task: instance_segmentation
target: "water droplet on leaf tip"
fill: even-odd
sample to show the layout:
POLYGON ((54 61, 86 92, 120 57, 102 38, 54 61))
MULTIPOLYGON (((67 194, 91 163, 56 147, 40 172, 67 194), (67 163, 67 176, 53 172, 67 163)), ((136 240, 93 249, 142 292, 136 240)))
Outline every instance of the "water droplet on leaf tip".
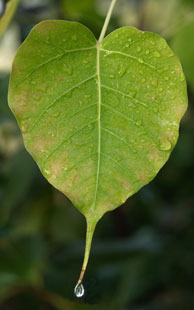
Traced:
POLYGON ((85 291, 83 286, 82 283, 79 283, 75 286, 74 291, 75 296, 79 298, 83 296, 84 295, 84 291, 85 291))

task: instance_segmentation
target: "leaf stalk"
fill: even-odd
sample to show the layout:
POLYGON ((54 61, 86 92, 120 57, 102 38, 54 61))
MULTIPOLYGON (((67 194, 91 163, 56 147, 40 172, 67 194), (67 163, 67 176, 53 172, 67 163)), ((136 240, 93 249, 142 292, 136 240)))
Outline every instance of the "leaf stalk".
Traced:
POLYGON ((98 41, 100 44, 104 38, 105 34, 107 30, 107 28, 109 24, 112 13, 117 0, 112 0, 107 14, 106 17, 101 33, 98 41))

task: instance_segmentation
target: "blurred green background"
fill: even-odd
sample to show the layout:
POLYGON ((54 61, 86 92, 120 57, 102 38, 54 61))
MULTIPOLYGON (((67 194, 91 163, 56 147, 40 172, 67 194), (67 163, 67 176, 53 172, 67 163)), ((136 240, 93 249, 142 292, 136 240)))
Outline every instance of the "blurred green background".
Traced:
POLYGON ((21 0, 15 16, 0 41, 0 310, 60 310, 143 309, 147 310, 194 309, 194 120, 194 0, 118 0, 109 28, 109 32, 124 25, 132 25, 144 30, 153 31, 165 37, 172 48, 180 58, 188 83, 189 107, 181 123, 180 138, 169 160, 153 181, 128 200, 125 204, 113 212, 106 214, 97 226, 93 242, 90 259, 84 282, 86 293, 82 300, 77 300, 73 291, 82 263, 85 238, 85 220, 66 197, 56 190, 44 179, 34 161, 24 149, 22 138, 15 120, 8 107, 7 100, 8 84, 12 61, 17 48, 26 37, 35 24, 46 19, 62 19, 79 21, 89 27, 98 38, 110 0, 21 0))

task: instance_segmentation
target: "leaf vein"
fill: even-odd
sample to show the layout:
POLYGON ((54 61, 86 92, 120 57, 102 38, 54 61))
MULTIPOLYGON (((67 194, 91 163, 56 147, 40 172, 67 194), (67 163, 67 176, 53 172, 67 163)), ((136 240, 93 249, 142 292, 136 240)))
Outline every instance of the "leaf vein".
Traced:
POLYGON ((88 48, 78 49, 66 51, 62 53, 55 56, 56 57, 51 58, 48 60, 44 62, 38 66, 31 72, 25 76, 22 80, 18 81, 20 82, 16 84, 14 88, 15 89, 23 82, 27 79, 34 73, 36 72, 44 66, 58 59, 59 58, 64 56, 65 54, 70 53, 81 51, 84 51, 94 49, 96 48, 96 46, 92 46, 94 47, 88 48))
POLYGON ((122 92, 116 89, 109 87, 105 85, 101 84, 102 87, 118 93, 122 95, 130 98, 130 99, 135 101, 139 103, 144 106, 144 107, 149 108, 147 104, 143 102, 138 100, 139 99, 133 98, 129 95, 122 92))
POLYGON ((127 54, 122 52, 109 50, 101 48, 101 51, 107 52, 111 54, 118 54, 123 56, 128 57, 137 61, 138 63, 143 64, 144 64, 150 68, 155 71, 158 71, 156 67, 146 62, 145 62, 142 58, 140 63, 140 60, 138 58, 129 54, 127 54))
POLYGON ((50 158, 56 151, 60 149, 60 148, 63 144, 74 136, 78 133, 82 131, 84 129, 91 124, 96 122, 98 120, 96 119, 95 119, 84 126, 80 128, 67 138, 60 143, 57 147, 53 149, 49 155, 45 158, 44 163, 49 159, 47 158, 50 158))
MULTIPOLYGON (((110 156, 107 154, 103 152, 100 153, 103 155, 114 162, 115 164, 123 170, 123 168, 126 172, 126 168, 122 166, 115 160, 110 156)), ((130 173, 128 169, 127 170, 128 175, 129 173, 130 179, 132 175, 131 173, 130 173)))

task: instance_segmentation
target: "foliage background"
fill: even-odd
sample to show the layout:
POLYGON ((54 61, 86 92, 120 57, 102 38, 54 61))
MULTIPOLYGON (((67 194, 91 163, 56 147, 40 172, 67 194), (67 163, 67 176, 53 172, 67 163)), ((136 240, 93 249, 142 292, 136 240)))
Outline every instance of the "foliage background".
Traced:
POLYGON ((7 100, 8 83, 12 60, 17 48, 35 24, 46 19, 58 19, 77 20, 89 27, 98 38, 108 6, 110 1, 92 0, 22 0, 12 22, 0 40, 0 310, 27 310, 122 309, 194 309, 194 152, 194 23, 194 0, 119 0, 108 31, 124 25, 133 25, 141 29, 156 32, 164 36, 181 59, 188 83, 189 107, 182 121, 179 140, 168 162, 153 181, 128 200, 124 205, 113 212, 106 214, 98 225, 95 233, 90 260, 84 283, 86 291, 85 297, 78 301, 73 294, 73 289, 80 271, 83 255, 85 235, 85 221, 83 216, 74 208, 69 200, 49 185, 43 177, 32 159, 24 149, 22 139, 15 120, 8 107, 7 100))

